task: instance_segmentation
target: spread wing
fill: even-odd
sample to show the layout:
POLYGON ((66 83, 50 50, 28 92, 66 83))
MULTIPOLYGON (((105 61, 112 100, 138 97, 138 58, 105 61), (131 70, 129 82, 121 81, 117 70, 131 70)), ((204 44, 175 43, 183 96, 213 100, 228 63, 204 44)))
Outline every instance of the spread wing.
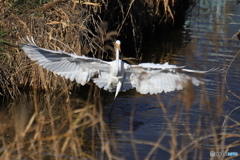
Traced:
POLYGON ((136 89, 136 90, 142 94, 155 94, 163 92, 170 92, 175 90, 179 90, 183 89, 186 84, 190 81, 192 84, 197 86, 203 83, 202 81, 197 79, 197 78, 190 76, 184 73, 185 72, 206 73, 210 71, 200 71, 184 69, 183 66, 179 67, 174 65, 170 65, 167 63, 163 64, 143 63, 142 64, 136 65, 132 65, 130 69, 126 72, 126 76, 129 81, 136 89))
POLYGON ((22 48, 27 55, 31 60, 36 61, 36 63, 40 65, 44 68, 53 72, 72 81, 75 79, 77 83, 81 83, 81 85, 83 85, 87 83, 94 75, 98 74, 98 71, 101 70, 108 72, 110 71, 110 66, 108 62, 96 58, 92 58, 83 56, 79 56, 75 54, 71 54, 60 50, 56 51, 51 50, 38 47, 32 39, 30 40, 27 36, 27 40, 25 40, 25 43, 21 44, 22 48))

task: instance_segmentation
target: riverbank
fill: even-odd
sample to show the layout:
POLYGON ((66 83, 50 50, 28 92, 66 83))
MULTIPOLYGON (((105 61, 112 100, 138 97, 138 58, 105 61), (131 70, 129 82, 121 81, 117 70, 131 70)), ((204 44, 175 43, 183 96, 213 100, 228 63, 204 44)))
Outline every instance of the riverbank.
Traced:
POLYGON ((1 54, 0 58, 1 66, 0 70, 1 74, 0 92, 2 96, 14 98, 23 90, 35 89, 40 90, 58 90, 64 86, 64 90, 71 90, 75 84, 43 69, 29 60, 19 47, 19 44, 26 35, 34 37, 36 44, 44 48, 48 48, 53 50, 60 49, 70 53, 74 51, 79 55, 85 55, 90 56, 94 55, 105 59, 110 60, 113 55, 110 42, 117 38, 123 41, 122 48, 125 55, 141 59, 141 45, 145 36, 165 27, 165 28, 181 26, 184 21, 186 12, 190 4, 190 0, 178 0, 173 5, 172 1, 155 1, 149 0, 141 1, 111 1, 107 2, 100 0, 94 2, 70 1, 59 0, 53 1, 11 1, 5 0, 0 3, 1 7, 0 22, 0 50, 1 54), (66 45, 61 44, 60 41, 66 45))
MULTIPOLYGON (((65 22, 73 22, 74 18, 69 14, 76 11, 71 8, 68 12, 57 6, 67 7, 63 0, 47 10, 35 12, 26 10, 27 15, 19 20, 10 14, 4 15, 13 20, 9 22, 5 21, 7 27, 1 34, 6 33, 4 47, 10 47, 1 56, 4 61, 12 60, 5 68, 4 72, 9 74, 0 75, 1 80, 6 83, 6 87, 16 86, 21 94, 8 101, 0 99, 0 139, 1 159, 7 160, 12 159, 108 159, 120 160, 127 159, 212 159, 216 158, 225 159, 236 159, 240 149, 238 141, 240 128, 239 109, 240 104, 239 75, 240 62, 239 51, 240 45, 239 41, 240 15, 239 8, 235 0, 225 1, 214 0, 214 2, 200 1, 192 11, 183 28, 166 31, 169 27, 163 25, 155 32, 154 36, 163 38, 159 40, 149 40, 148 44, 144 43, 144 56, 138 56, 146 62, 164 63, 169 62, 178 66, 185 66, 189 69, 207 70, 215 67, 219 67, 226 71, 209 73, 195 76, 203 79, 204 84, 196 87, 188 85, 183 90, 153 95, 140 95, 135 89, 119 93, 118 97, 114 100, 114 93, 106 92, 97 88, 93 83, 89 83, 83 87, 46 71, 28 59, 17 45, 27 35, 33 35, 38 45, 55 50, 61 49, 72 53, 71 49, 55 40, 50 39, 51 35, 69 45, 79 54, 83 53, 84 49, 80 53, 77 47, 83 47, 77 43, 82 42, 91 47, 85 49, 93 51, 87 56, 92 56, 95 50, 95 56, 103 54, 103 59, 110 59, 112 55, 110 41, 104 42, 109 45, 108 52, 96 51, 100 47, 99 35, 105 35, 105 31, 86 24, 92 20, 79 21, 79 24, 85 24, 86 30, 80 33, 74 31, 85 29, 78 26, 78 18, 81 12, 75 17, 76 24, 70 23, 65 26, 65 22), (18 32, 13 30, 14 34, 8 33, 8 29, 14 29, 14 23, 23 24, 24 18, 32 21, 26 21, 27 27, 34 35, 24 30, 24 25, 17 27, 23 30, 20 37, 18 32), (75 38, 85 33, 89 37, 81 40, 75 38), (15 83, 17 78, 27 85, 18 86, 15 83), (39 89, 40 82, 45 82, 46 88, 39 89), (228 156, 222 156, 226 152, 233 153, 228 156), (17 37, 15 41, 11 41, 11 37, 17 37), (18 78, 15 69, 19 72, 18 78), (159 29, 164 34, 159 34, 159 29), (7 44, 7 39, 12 43, 7 44), (56 22, 52 20, 57 18, 56 22)), ((96 21, 95 25, 104 28, 109 35, 104 38, 117 36, 118 30, 105 23, 100 24, 96 21)), ((133 39, 129 44, 123 45, 124 55, 129 56, 128 46, 136 46, 133 39)), ((123 33, 123 28, 118 36, 123 42, 131 39, 123 33)), ((95 4, 81 4, 89 7, 95 4)), ((135 58, 138 52, 132 51, 135 58)), ((131 29, 128 33, 134 33, 131 29)), ((108 48, 103 45, 104 49, 108 48)))

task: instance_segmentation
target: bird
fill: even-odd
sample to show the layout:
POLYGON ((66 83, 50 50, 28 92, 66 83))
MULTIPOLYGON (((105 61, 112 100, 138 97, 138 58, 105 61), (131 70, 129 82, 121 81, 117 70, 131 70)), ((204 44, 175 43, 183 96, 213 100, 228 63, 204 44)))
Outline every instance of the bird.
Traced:
POLYGON ((114 100, 120 91, 126 91, 134 88, 142 94, 156 94, 160 93, 165 92, 165 93, 177 90, 182 90, 187 82, 190 81, 193 85, 198 86, 204 83, 203 81, 196 78, 185 73, 205 73, 215 70, 212 69, 205 71, 186 69, 182 66, 171 65, 167 62, 163 64, 147 63, 141 63, 137 65, 132 65, 125 62, 119 58, 120 46, 121 42, 117 39, 114 45, 116 55, 116 59, 112 61, 105 61, 101 59, 89 57, 83 56, 85 55, 80 56, 75 53, 68 53, 64 51, 60 50, 56 51, 39 47, 34 41, 33 37, 29 37, 27 36, 20 45, 28 57, 44 68, 60 76, 83 85, 92 80, 98 87, 110 92, 115 92, 114 100))

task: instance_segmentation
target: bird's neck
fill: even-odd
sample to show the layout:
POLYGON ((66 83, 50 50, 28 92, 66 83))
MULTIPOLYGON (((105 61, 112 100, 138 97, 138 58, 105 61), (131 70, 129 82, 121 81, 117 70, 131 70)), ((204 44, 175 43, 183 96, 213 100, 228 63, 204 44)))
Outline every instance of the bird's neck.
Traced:
POLYGON ((119 49, 117 47, 116 52, 116 66, 118 70, 119 60, 119 49))

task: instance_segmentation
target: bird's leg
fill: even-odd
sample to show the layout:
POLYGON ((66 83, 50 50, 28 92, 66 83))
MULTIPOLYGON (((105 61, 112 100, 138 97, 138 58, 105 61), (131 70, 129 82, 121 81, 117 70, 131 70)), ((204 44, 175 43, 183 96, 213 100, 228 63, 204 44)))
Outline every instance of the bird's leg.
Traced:
POLYGON ((120 80, 117 85, 116 91, 115 93, 115 97, 114 100, 116 98, 121 88, 122 84, 122 80, 120 80))

